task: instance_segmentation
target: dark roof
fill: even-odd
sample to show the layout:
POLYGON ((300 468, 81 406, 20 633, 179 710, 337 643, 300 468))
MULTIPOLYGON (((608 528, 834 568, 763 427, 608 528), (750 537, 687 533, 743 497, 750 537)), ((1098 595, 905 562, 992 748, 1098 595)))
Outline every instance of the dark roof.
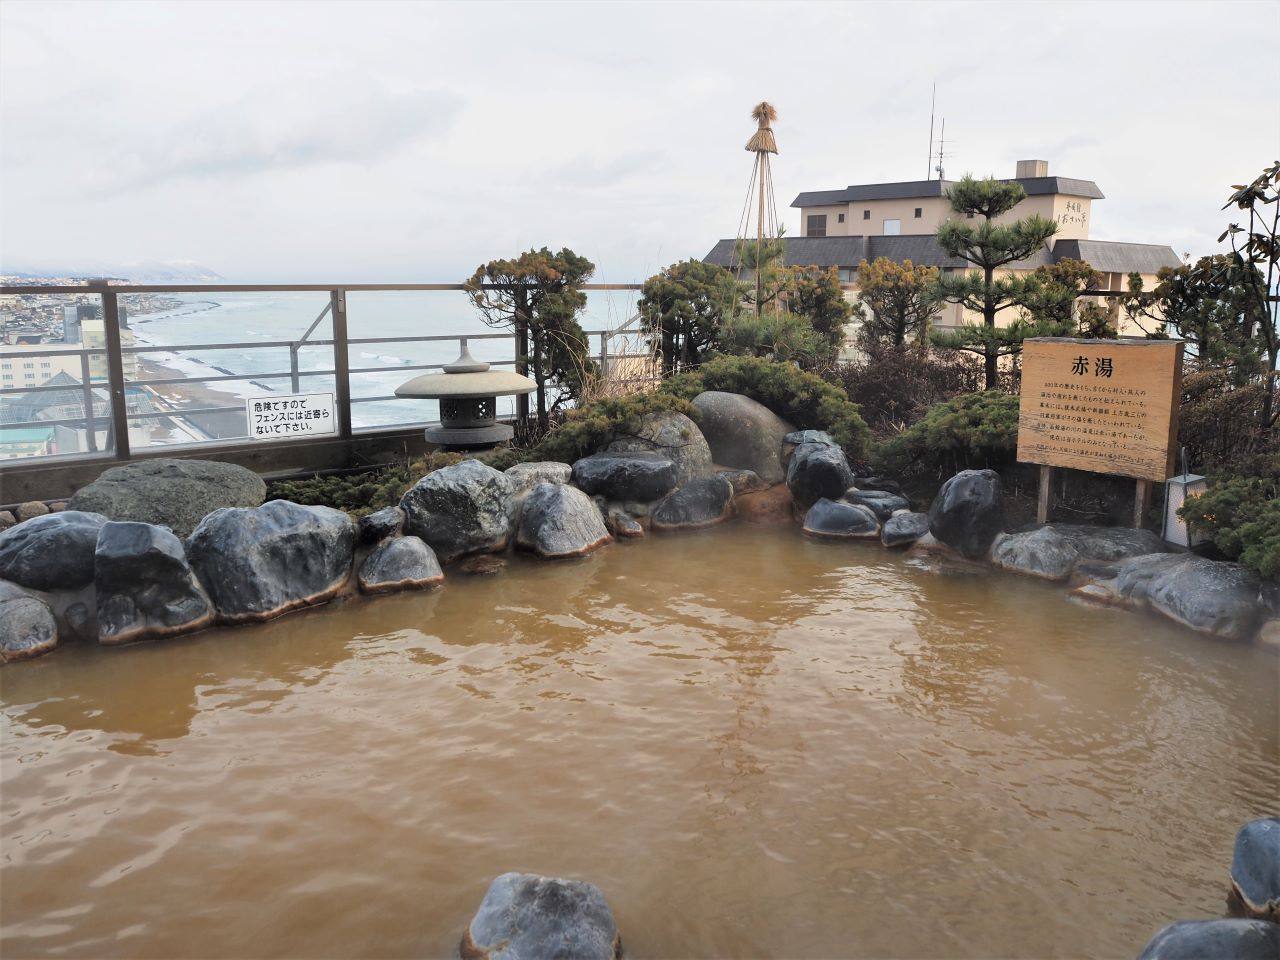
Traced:
MULTIPOLYGON (((969 266, 964 260, 947 256, 938 245, 933 235, 917 235, 784 238, 784 263, 788 265, 856 268, 862 259, 873 260, 881 255, 899 263, 909 258, 915 265, 960 268, 969 266)), ((735 240, 720 240, 703 260, 727 267, 737 266, 731 259, 734 249, 735 240)), ((1041 251, 1017 265, 1029 269, 1051 262, 1049 251, 1041 251)))
MULTIPOLYGON (((928 180, 895 183, 851 185, 842 190, 813 191, 799 194, 791 204, 792 208, 833 205, 860 201, 940 197, 956 182, 940 180, 928 180)), ((1056 194, 1101 199, 1105 197, 1094 182, 1064 177, 1039 177, 1035 178, 1009 178, 1000 182, 1016 182, 1022 185, 1028 196, 1056 194)))
MULTIPOLYGON (((860 236, 785 238, 783 260, 786 265, 850 266, 855 267, 861 260, 868 257, 867 238, 860 236)), ((737 267, 737 260, 733 258, 736 240, 727 239, 719 241, 703 259, 707 262, 727 267, 737 267)))
POLYGON ((1155 274, 1161 267, 1178 267, 1181 262, 1171 247, 1162 245, 1086 240, 1073 240, 1063 239, 1057 241, 1054 247, 1054 260, 1071 259, 1082 260, 1097 270, 1106 272, 1155 274))

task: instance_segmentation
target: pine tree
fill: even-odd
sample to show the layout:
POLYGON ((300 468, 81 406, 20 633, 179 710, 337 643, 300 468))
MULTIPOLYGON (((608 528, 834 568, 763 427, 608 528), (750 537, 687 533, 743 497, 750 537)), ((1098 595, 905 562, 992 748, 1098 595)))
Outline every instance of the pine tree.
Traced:
POLYGON ((938 228, 937 242, 948 256, 962 259, 978 268, 961 276, 945 276, 939 281, 944 298, 982 315, 982 326, 966 326, 952 333, 933 333, 934 343, 980 354, 984 357, 986 389, 994 389, 998 383, 998 357, 1020 353, 1022 339, 1039 333, 1034 324, 1019 319, 1003 329, 996 326, 997 313, 1018 305, 1026 281, 1013 277, 996 278, 996 271, 1030 256, 1056 233, 1056 224, 1036 214, 1007 224, 995 221, 1013 208, 1026 196, 1021 184, 988 178, 979 181, 968 175, 948 189, 946 194, 953 212, 965 219, 949 219, 938 228), (982 218, 975 226, 965 221, 973 218, 982 218))

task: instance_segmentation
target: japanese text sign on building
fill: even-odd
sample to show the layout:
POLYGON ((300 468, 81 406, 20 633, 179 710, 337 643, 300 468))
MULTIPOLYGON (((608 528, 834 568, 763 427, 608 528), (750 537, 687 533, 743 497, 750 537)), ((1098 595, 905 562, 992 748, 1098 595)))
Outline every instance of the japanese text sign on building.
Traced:
POLYGON ((1024 342, 1017 461, 1076 469, 1162 482, 1173 473, 1183 346, 1178 340, 1085 340, 1035 337, 1024 342))
POLYGON ((254 397, 246 400, 250 438, 257 439, 286 439, 310 435, 324 435, 337 433, 333 393, 299 395, 274 395, 267 397, 254 397))

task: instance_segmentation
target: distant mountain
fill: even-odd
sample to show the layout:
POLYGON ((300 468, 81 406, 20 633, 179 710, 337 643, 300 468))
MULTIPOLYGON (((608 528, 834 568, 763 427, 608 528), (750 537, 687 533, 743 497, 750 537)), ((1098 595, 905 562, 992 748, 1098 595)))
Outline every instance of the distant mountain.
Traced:
POLYGON ((26 263, 16 267, 9 264, 0 265, 0 273, 28 278, 97 278, 106 277, 140 283, 175 283, 184 282, 215 283, 226 282, 224 277, 208 268, 189 260, 160 261, 150 260, 127 263, 111 263, 93 260, 88 260, 68 264, 26 263))

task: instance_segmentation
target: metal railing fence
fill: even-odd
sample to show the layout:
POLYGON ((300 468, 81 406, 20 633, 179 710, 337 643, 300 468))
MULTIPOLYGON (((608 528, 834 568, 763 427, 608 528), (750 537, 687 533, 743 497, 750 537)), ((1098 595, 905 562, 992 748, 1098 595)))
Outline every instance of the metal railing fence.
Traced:
MULTIPOLYGON (((354 292, 462 292, 462 284, 189 284, 114 284, 90 282, 84 285, 28 284, 0 284, 0 296, 83 295, 100 296, 103 325, 103 345, 38 351, 32 357, 80 357, 80 378, 77 384, 0 387, 0 398, 51 391, 77 392, 83 409, 83 416, 0 421, 0 429, 13 430, 71 426, 85 429, 87 451, 56 456, 57 461, 109 456, 121 462, 134 458, 129 435, 129 423, 244 411, 244 406, 188 406, 129 411, 129 394, 169 386, 240 381, 287 381, 293 393, 300 393, 305 378, 333 377, 338 439, 349 439, 358 434, 376 432, 385 427, 352 427, 352 405, 398 400, 394 395, 352 396, 351 375, 439 370, 445 363, 408 363, 350 366, 350 349, 354 346, 455 343, 460 351, 470 341, 510 342, 512 358, 489 361, 494 366, 511 366, 521 373, 527 372, 515 332, 352 337, 349 332, 347 294, 354 292), (326 293, 329 299, 300 338, 238 342, 126 345, 121 338, 120 297, 134 294, 253 293, 296 293, 300 292, 326 293), (287 349, 290 369, 248 374, 216 371, 199 376, 127 378, 124 358, 138 355, 287 349), (332 363, 320 369, 301 369, 300 352, 306 348, 331 348, 332 363), (91 376, 90 357, 106 360, 105 378, 91 376), (331 321, 330 336, 311 338, 326 317, 331 321), (97 434, 105 426, 106 450, 99 450, 97 434)), ((613 361, 637 354, 610 350, 613 342, 639 336, 634 314, 615 329, 587 329, 592 357, 605 372, 613 361)), ((640 284, 584 284, 584 292, 640 291, 640 284)), ((245 438, 219 438, 224 442, 266 447, 289 441, 245 438)), ((206 440, 188 444, 165 445, 165 449, 198 449, 206 440)), ((397 428, 425 426, 429 420, 395 424, 397 428)), ((31 458, 3 461, 9 465, 29 462, 31 458)), ((485 285, 490 289, 510 289, 499 285, 485 285)))

